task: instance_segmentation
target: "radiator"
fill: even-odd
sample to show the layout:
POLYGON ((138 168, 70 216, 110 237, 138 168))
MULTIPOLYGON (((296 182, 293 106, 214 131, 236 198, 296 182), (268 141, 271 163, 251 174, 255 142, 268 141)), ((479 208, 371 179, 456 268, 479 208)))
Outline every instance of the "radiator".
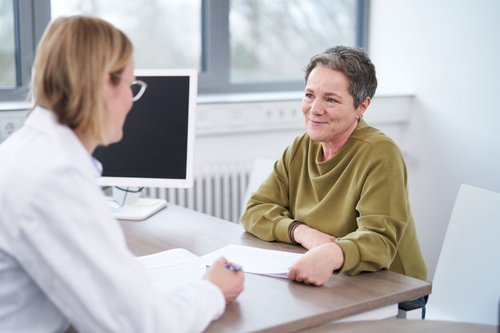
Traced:
POLYGON ((241 162, 237 163, 228 163, 213 165, 208 165, 195 167, 194 172, 194 183, 192 188, 145 188, 145 196, 165 199, 169 203, 175 204, 184 207, 229 221, 239 223, 242 208, 251 168, 253 164, 252 162, 241 162))

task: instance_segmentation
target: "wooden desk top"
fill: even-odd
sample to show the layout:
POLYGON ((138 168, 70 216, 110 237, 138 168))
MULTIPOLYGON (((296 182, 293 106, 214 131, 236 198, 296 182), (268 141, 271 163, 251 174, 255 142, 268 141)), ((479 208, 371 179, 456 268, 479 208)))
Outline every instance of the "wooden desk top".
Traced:
MULTIPOLYGON (((323 287, 310 286, 283 279, 249 274, 245 274, 245 289, 236 302, 228 306, 221 318, 211 324, 205 332, 289 332, 311 327, 360 313, 384 307, 431 293, 430 283, 388 271, 382 271, 351 276, 341 274, 333 276, 323 287)), ((230 244, 235 244, 302 253, 306 250, 299 246, 288 244, 262 241, 244 231, 241 225, 229 222, 170 204, 167 208, 145 221, 139 222, 121 221, 130 250, 137 255, 144 255, 175 248, 185 248, 200 256, 230 244)))
POLYGON ((339 333, 363 333, 367 332, 374 333, 385 333, 389 332, 408 333, 420 333, 424 332, 441 333, 493 333, 497 333, 497 327, 488 325, 476 324, 470 323, 424 320, 394 319, 390 320, 382 320, 344 323, 332 323, 301 331, 301 333, 328 333, 332 332, 339 333))

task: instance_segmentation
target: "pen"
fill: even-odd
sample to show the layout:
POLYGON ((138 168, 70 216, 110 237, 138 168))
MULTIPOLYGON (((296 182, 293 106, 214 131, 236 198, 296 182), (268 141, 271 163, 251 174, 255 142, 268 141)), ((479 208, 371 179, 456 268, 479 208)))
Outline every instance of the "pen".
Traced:
POLYGON ((223 267, 225 268, 232 271, 237 272, 239 272, 243 270, 241 266, 236 265, 232 264, 227 264, 223 267))

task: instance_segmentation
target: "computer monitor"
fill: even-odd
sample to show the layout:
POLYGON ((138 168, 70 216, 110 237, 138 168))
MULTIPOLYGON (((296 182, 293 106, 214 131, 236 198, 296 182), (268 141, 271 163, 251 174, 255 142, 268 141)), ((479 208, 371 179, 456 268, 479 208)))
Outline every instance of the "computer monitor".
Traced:
POLYGON ((147 83, 147 89, 139 100, 134 103, 124 125, 123 137, 120 142, 96 149, 93 156, 103 164, 103 175, 97 180, 100 186, 113 186, 113 199, 109 200, 114 216, 121 219, 142 220, 166 206, 165 199, 140 198, 137 193, 142 187, 191 187, 193 183, 193 164, 194 122, 197 92, 197 70, 135 70, 136 78, 147 83))

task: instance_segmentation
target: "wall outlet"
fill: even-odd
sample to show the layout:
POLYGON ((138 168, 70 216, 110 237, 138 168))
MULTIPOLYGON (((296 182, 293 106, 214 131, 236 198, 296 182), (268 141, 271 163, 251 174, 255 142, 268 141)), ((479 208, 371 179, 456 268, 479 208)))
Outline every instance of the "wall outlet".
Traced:
POLYGON ((17 130, 22 127, 28 110, 2 110, 0 107, 0 143, 4 140, 17 130))
POLYGON ((294 130, 303 128, 302 114, 300 110, 300 100, 278 100, 274 101, 263 101, 198 104, 196 112, 196 135, 219 134, 269 131, 280 130, 294 130))
POLYGON ((2 125, 2 128, 4 135, 5 138, 12 134, 17 128, 16 124, 15 119, 7 119, 6 121, 5 119, 2 125))

